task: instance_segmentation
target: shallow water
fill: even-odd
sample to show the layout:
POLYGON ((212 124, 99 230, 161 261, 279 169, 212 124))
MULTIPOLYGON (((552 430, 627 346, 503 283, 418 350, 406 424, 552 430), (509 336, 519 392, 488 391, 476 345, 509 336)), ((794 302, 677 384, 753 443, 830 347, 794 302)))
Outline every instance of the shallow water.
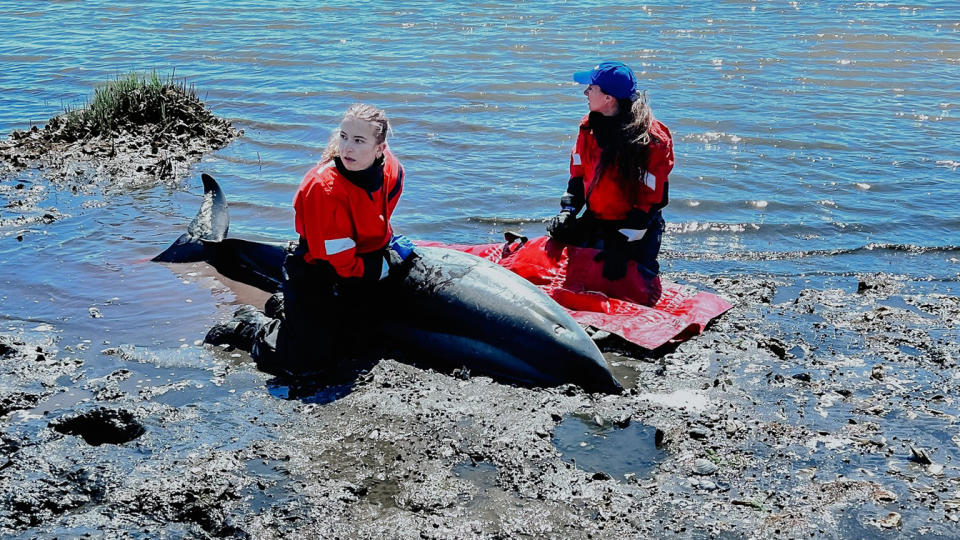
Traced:
MULTIPOLYGON (((385 107, 395 124, 391 145, 408 170, 405 194, 394 220, 397 229, 415 238, 471 243, 496 241, 506 228, 539 235, 565 184, 567 155, 586 102, 569 73, 605 58, 620 58, 635 67, 658 115, 674 132, 676 151, 663 260, 666 272, 771 274, 804 278, 885 271, 928 281, 935 290, 953 291, 960 258, 960 209, 949 201, 960 200, 960 127, 954 113, 960 96, 960 27, 943 1, 912 7, 857 2, 763 4, 733 1, 710 5, 657 2, 618 8, 601 2, 482 3, 412 2, 400 8, 342 2, 296 3, 280 9, 263 2, 116 5, 110 2, 0 3, 6 31, 0 41, 0 134, 29 126, 89 99, 95 86, 133 69, 173 73, 194 85, 212 109, 246 131, 244 137, 199 163, 182 185, 93 197, 49 190, 45 203, 69 215, 59 222, 0 231, 1 296, 5 318, 61 321, 81 335, 100 329, 125 343, 156 344, 196 340, 217 304, 235 300, 231 292, 215 288, 211 299, 209 282, 183 283, 168 268, 142 263, 179 235, 199 205, 201 170, 220 179, 231 202, 232 235, 259 238, 292 237, 291 196, 347 104, 362 100, 385 107), (102 310, 103 320, 87 317, 92 306, 102 310)), ((43 184, 34 172, 17 180, 43 184)))
POLYGON ((638 481, 646 481, 655 472, 657 467, 666 458, 666 453, 655 445, 656 427, 633 423, 621 427, 593 419, 574 415, 566 417, 556 428, 553 437, 553 443, 562 454, 565 461, 571 462, 584 471, 596 473, 602 472, 618 480, 627 480, 634 478, 638 481))

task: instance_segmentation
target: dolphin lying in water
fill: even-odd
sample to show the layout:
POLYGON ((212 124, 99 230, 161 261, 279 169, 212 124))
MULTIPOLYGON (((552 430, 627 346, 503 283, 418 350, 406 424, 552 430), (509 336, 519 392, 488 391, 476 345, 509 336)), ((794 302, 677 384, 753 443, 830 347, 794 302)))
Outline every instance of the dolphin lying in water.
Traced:
MULTIPOLYGON (((488 375, 501 380, 536 386, 550 386, 573 383, 588 391, 614 393, 622 390, 593 341, 565 310, 542 291, 515 273, 484 259, 455 250, 424 246, 417 248, 418 258, 402 270, 404 274, 390 281, 390 305, 372 331, 389 339, 422 364, 426 361, 449 368, 465 367, 474 373, 488 375)), ((185 233, 153 260, 160 262, 187 262, 206 261, 227 277, 273 292, 278 290, 287 243, 265 243, 227 238, 229 222, 226 199, 215 180, 204 173, 204 203, 185 233)))

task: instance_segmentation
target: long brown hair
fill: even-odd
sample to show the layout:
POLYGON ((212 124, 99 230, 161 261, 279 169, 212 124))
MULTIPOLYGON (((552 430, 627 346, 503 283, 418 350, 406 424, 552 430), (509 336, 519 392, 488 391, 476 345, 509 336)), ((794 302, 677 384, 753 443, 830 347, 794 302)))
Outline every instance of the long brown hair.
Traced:
MULTIPOLYGON (((378 108, 367 104, 353 104, 347 110, 344 115, 342 120, 351 117, 374 124, 375 129, 376 145, 385 142, 388 132, 391 130, 389 121, 384 110, 378 108)), ((320 163, 326 163, 338 156, 338 151, 340 130, 338 126, 337 128, 333 130, 324 150, 321 158, 320 163)))
POLYGON ((648 164, 650 151, 649 146, 655 138, 649 133, 653 120, 653 114, 645 92, 636 95, 636 99, 624 98, 617 98, 618 112, 615 119, 620 126, 620 137, 613 137, 611 141, 612 145, 602 153, 599 166, 601 172, 608 167, 615 166, 623 177, 628 180, 628 187, 633 190, 639 182, 643 182, 648 164))

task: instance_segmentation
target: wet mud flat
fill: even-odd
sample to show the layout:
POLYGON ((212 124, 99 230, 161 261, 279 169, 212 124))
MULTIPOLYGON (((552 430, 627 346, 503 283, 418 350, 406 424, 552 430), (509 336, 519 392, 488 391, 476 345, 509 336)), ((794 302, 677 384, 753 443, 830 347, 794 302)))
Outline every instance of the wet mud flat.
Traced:
POLYGON ((90 378, 75 346, 58 343, 51 328, 5 328, 0 337, 0 363, 5 374, 0 389, 0 531, 5 537, 64 536, 129 536, 387 538, 505 538, 744 537, 955 536, 960 516, 957 410, 959 298, 923 290, 925 285, 885 275, 839 278, 827 287, 760 277, 674 276, 670 278, 718 291, 736 305, 702 335, 668 351, 642 354, 612 339, 596 336, 627 391, 621 395, 587 395, 574 386, 534 389, 501 384, 479 375, 438 373, 384 358, 348 384, 326 388, 291 385, 259 372, 244 354, 195 344, 170 352, 121 345, 102 348, 99 358, 118 366, 106 376, 90 378))

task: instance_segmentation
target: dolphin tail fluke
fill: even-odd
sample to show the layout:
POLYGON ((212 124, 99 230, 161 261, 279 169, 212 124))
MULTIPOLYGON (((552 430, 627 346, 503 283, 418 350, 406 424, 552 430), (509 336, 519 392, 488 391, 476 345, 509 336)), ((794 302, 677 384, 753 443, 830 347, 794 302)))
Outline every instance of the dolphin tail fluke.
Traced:
POLYGON ((200 209, 189 225, 186 233, 182 235, 167 249, 151 260, 157 262, 170 262, 175 263, 204 261, 209 259, 215 243, 221 242, 226 238, 229 225, 229 214, 226 198, 218 184, 213 177, 203 173, 201 177, 204 188, 203 202, 200 209))
POLYGON ((278 290, 282 277, 282 269, 287 247, 286 243, 267 243, 228 238, 229 214, 226 198, 217 182, 210 175, 202 174, 204 193, 201 208, 191 222, 186 233, 182 234, 172 245, 151 260, 158 262, 179 263, 194 262, 206 262, 212 265, 224 276, 270 292, 278 290))

